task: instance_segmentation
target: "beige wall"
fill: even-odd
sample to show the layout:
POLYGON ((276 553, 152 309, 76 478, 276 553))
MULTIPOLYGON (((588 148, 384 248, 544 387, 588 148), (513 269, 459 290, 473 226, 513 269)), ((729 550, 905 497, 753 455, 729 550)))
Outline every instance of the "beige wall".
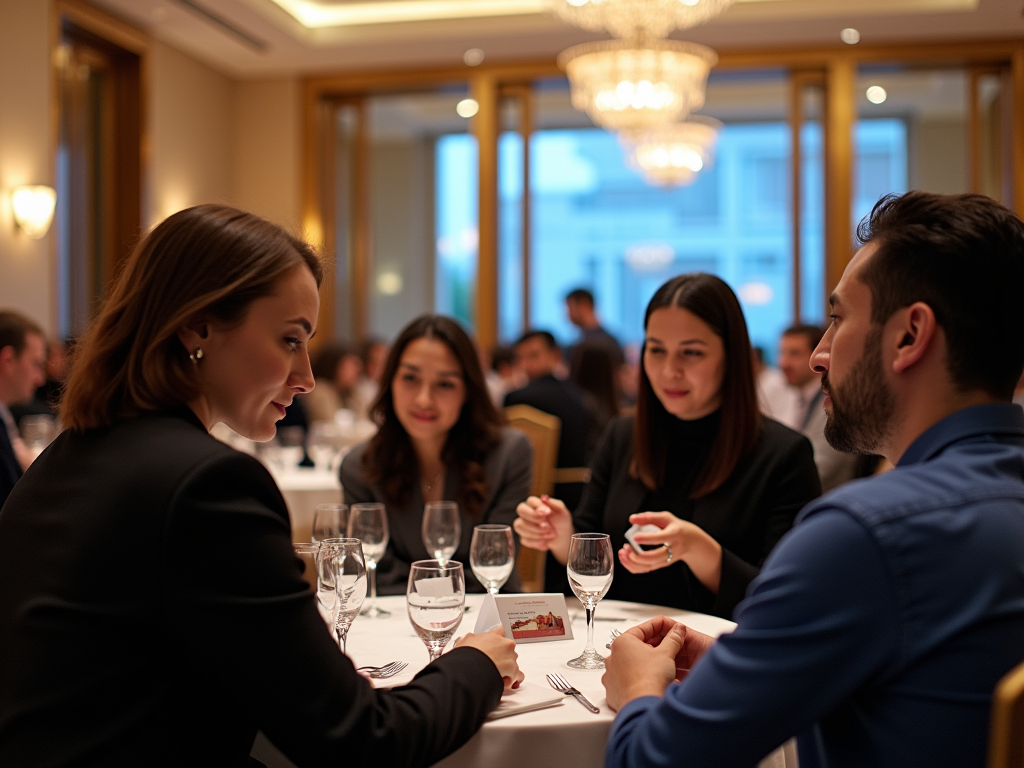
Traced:
POLYGON ((232 204, 268 218, 299 233, 301 223, 301 117, 302 113, 301 86, 297 79, 236 83, 233 88, 231 143, 231 182, 230 195, 232 204))
POLYGON ((17 309, 29 315, 48 329, 56 322, 51 291, 52 258, 51 251, 52 233, 42 240, 32 240, 15 228, 10 200, 11 188, 22 184, 39 183, 53 185, 50 130, 50 72, 48 63, 49 13, 48 4, 39 0, 0 0, 0 307, 17 309))
POLYGON ((149 94, 151 150, 147 188, 149 197, 144 206, 144 223, 153 225, 172 213, 195 204, 208 202, 231 203, 231 121, 233 85, 229 79, 161 42, 153 42, 149 94))
POLYGON ((945 194, 954 194, 969 191, 969 182, 967 170, 967 156, 966 125, 964 119, 920 119, 913 122, 910 139, 910 188, 945 194))

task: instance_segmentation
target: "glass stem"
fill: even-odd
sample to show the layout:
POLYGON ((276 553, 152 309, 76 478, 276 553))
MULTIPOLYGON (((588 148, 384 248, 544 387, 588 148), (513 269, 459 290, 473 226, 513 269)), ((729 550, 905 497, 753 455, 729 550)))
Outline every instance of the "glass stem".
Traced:
POLYGON ((377 565, 375 560, 371 560, 366 563, 369 570, 370 596, 370 608, 375 607, 377 594, 376 577, 376 569, 377 565))
POLYGON ((587 644, 584 653, 595 652, 593 643, 594 625, 594 617, 596 605, 588 602, 586 606, 587 632, 587 644))

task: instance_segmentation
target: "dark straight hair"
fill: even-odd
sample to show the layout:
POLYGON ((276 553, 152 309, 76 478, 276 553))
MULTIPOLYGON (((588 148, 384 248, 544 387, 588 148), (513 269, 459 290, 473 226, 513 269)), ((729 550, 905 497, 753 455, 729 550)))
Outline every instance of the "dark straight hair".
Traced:
POLYGON ((484 468, 486 456, 499 440, 504 418, 491 401, 475 345, 456 320, 440 315, 424 315, 408 323, 391 346, 383 371, 378 394, 369 410, 379 428, 362 455, 368 481, 379 486, 390 504, 401 506, 408 500, 420 475, 416 456, 410 438, 395 413, 392 389, 402 354, 409 344, 420 338, 436 339, 446 345, 461 366, 466 395, 459 418, 449 433, 440 457, 444 466, 456 469, 460 476, 461 498, 457 500, 471 518, 480 515, 487 497, 487 480, 484 468))
MULTIPOLYGON (((708 495, 723 484, 733 472, 740 458, 751 450, 757 441, 761 425, 752 364, 752 352, 746 324, 739 302, 730 287, 718 277, 704 273, 689 273, 673 278, 660 287, 647 306, 644 322, 645 332, 652 313, 662 308, 677 307, 687 310, 705 322, 723 340, 725 365, 721 394, 720 424, 704 465, 697 473, 689 496, 695 499, 708 495)), ((633 436, 633 458, 629 472, 651 489, 658 489, 664 484, 669 424, 676 417, 666 411, 654 392, 646 372, 645 365, 641 363, 633 436)))

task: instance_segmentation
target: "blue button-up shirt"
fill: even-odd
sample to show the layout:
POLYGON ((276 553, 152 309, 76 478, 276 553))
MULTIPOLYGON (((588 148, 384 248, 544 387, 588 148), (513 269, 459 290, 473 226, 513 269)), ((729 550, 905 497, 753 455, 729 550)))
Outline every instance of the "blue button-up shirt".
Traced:
POLYGON ((984 766, 992 692, 1000 677, 1024 658, 1024 410, 1009 403, 965 408, 932 426, 910 446, 893 472, 844 485, 804 508, 792 530, 773 551, 736 612, 737 630, 721 638, 681 684, 670 686, 663 699, 645 696, 624 706, 613 727, 606 758, 609 768, 672 766, 750 766, 792 736, 799 734, 800 768, 862 766, 956 766, 984 766))

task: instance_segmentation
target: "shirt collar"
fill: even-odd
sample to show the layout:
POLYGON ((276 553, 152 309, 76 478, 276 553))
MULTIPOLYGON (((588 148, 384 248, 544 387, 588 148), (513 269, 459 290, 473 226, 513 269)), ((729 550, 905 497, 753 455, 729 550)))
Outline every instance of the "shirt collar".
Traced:
POLYGON ((985 434, 999 434, 1024 436, 1024 409, 1014 403, 992 403, 965 408, 956 412, 934 424, 912 442, 898 462, 896 466, 906 466, 926 461, 934 457, 951 444, 969 438, 985 434))

